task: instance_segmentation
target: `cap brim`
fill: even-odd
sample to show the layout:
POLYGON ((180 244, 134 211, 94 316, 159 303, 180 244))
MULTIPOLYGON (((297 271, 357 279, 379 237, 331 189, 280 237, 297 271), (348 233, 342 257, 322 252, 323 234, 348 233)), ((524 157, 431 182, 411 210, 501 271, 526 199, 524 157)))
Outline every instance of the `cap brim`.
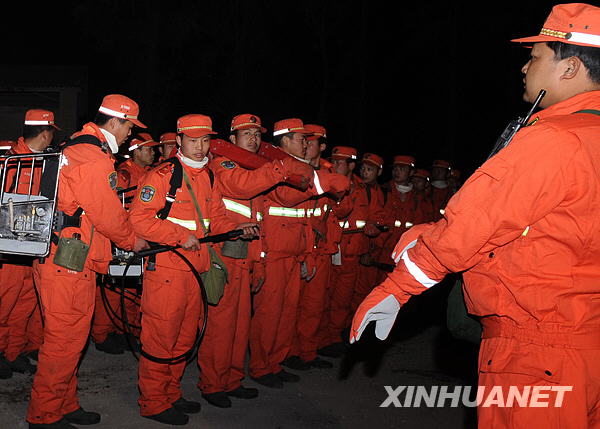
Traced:
POLYGON ((265 133, 267 132, 266 128, 257 126, 255 125, 249 125, 247 126, 241 126, 236 128, 232 130, 232 132, 240 130, 248 129, 253 128, 259 128, 261 133, 265 133))
POLYGON ((54 124, 51 124, 52 128, 53 127, 57 130, 61 131, 61 128, 54 124))
POLYGON ((162 144, 160 142, 152 141, 153 142, 143 143, 145 144, 141 144, 137 147, 144 147, 149 146, 147 147, 152 147, 157 146, 162 144))
POLYGON ((147 126, 143 124, 143 123, 136 119, 130 118, 126 118, 130 121, 135 125, 141 128, 147 128, 147 126))
POLYGON ((217 132, 198 129, 199 130, 188 130, 181 132, 185 135, 192 138, 199 138, 208 135, 214 135, 218 134, 217 132))
POLYGON ((345 160, 349 160, 355 162, 358 160, 356 158, 352 158, 352 156, 340 155, 332 155, 331 157, 332 161, 334 159, 345 160))
POLYGON ((367 163, 378 168, 382 168, 383 167, 382 165, 377 163, 370 160, 362 160, 362 163, 367 163))
POLYGON ((511 39, 511 42, 516 42, 520 43, 527 42, 539 42, 560 41, 565 41, 565 39, 562 39, 555 37, 544 35, 535 35, 537 36, 532 36, 514 39, 511 39))

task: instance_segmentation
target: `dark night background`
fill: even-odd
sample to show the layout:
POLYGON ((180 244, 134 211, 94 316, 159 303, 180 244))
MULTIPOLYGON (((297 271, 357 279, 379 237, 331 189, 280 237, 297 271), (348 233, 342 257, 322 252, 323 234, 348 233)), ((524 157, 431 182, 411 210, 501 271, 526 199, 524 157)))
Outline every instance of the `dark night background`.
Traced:
MULTIPOLYGON (((520 70, 529 52, 508 40, 512 38, 537 34, 553 3, 546 2, 412 3, 373 1, 301 1, 251 0, 185 1, 82 0, 46 3, 42 5, 16 4, 16 12, 5 15, 2 60, 2 93, 18 91, 10 80, 16 74, 34 75, 36 83, 43 84, 45 66, 59 74, 63 68, 77 69, 83 76, 84 87, 79 96, 78 126, 92 119, 104 95, 119 92, 136 100, 141 106, 140 117, 155 138, 165 131, 174 131, 176 118, 186 113, 203 113, 212 116, 215 128, 225 139, 232 115, 248 112, 260 115, 270 134, 273 122, 288 117, 300 117, 306 122, 326 125, 330 145, 354 145, 362 152, 371 151, 390 159, 394 154, 414 154, 420 167, 429 168, 433 159, 442 158, 469 174, 480 165, 508 120, 526 112, 528 106, 521 101, 522 83, 520 70)), ((1 133, 0 138, 17 138, 1 133)))

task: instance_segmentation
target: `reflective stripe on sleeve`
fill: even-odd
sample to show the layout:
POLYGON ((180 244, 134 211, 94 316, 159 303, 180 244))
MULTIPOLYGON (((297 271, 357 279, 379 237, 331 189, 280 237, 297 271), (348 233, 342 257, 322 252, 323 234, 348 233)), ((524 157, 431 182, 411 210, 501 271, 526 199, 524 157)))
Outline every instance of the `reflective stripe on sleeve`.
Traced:
POLYGON ((321 186, 320 182, 319 177, 316 171, 314 171, 314 177, 313 182, 318 195, 325 193, 325 192, 321 186))
POLYGON ((269 207, 268 214, 272 216, 299 218, 305 217, 306 213, 305 209, 298 209, 283 207, 269 207))
POLYGON ((409 272, 413 277, 417 281, 424 287, 429 288, 433 286, 439 282, 430 279, 415 263, 413 263, 408 255, 408 250, 413 247, 417 244, 417 240, 414 240, 403 249, 401 253, 397 256, 393 253, 392 256, 397 265, 401 258, 409 272))
POLYGON ((223 201, 225 206, 227 210, 237 213, 251 219, 252 216, 250 207, 248 207, 240 203, 224 198, 223 197, 223 201))

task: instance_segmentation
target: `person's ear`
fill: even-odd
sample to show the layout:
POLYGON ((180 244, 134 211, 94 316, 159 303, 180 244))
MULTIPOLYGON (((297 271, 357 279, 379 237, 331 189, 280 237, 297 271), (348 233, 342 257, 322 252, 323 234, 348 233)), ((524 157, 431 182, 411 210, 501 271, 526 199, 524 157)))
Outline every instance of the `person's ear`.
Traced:
POLYGON ((577 76, 577 74, 583 69, 581 60, 577 57, 569 57, 564 60, 564 70, 561 76, 561 79, 572 79, 577 76))

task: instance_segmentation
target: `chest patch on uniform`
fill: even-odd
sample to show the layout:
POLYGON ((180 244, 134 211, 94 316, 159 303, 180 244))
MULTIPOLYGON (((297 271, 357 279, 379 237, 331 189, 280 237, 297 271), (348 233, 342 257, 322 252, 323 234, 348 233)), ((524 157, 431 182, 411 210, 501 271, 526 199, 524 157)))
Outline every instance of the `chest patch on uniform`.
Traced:
POLYGON ((117 186, 117 175, 116 171, 114 171, 109 174, 108 179, 109 184, 113 190, 115 190, 117 186))
POLYGON ((221 162, 221 166, 227 169, 232 169, 236 167, 236 164, 232 161, 226 160, 228 161, 223 161, 221 162))
POLYGON ((153 198, 155 194, 155 188, 152 187, 147 185, 142 188, 139 195, 141 201, 146 202, 150 202, 153 198))

